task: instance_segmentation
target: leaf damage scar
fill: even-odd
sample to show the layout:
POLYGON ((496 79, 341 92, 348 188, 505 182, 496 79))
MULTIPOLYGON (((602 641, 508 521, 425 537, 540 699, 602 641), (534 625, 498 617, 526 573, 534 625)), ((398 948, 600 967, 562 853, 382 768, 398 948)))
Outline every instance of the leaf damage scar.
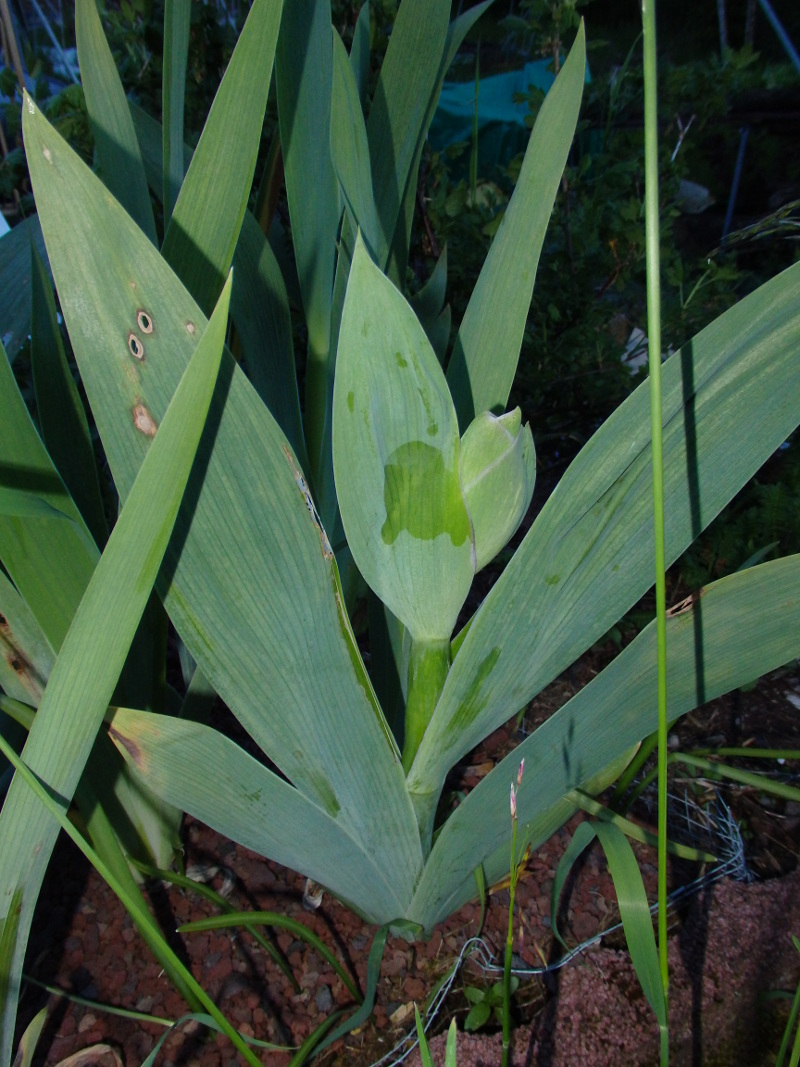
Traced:
POLYGON ((319 516, 304 478, 297 467, 288 448, 282 444, 282 449, 293 475, 295 482, 303 497, 308 511, 320 537, 323 557, 328 561, 332 560, 334 556, 330 543, 319 516))
POLYGON ((146 436, 154 437, 157 431, 157 425, 152 416, 144 405, 140 403, 133 407, 132 411, 134 427, 146 436))
POLYGON ((115 743, 126 751, 135 765, 144 770, 145 762, 142 751, 138 745, 131 739, 122 734, 112 726, 109 726, 108 734, 115 743))
POLYGON ((666 618, 673 618, 692 610, 705 593, 705 587, 692 593, 677 604, 666 610, 666 618))

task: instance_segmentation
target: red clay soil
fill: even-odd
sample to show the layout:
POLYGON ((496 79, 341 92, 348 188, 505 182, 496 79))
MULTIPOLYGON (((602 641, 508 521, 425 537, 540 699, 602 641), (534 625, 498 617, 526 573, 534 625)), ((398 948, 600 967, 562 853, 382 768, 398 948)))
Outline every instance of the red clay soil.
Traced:
MULTIPOLYGON (((738 817, 745 818, 751 869, 781 877, 749 884, 721 880, 687 897, 670 918, 672 1067, 774 1064, 787 1002, 759 999, 773 989, 793 989, 800 977, 800 960, 789 935, 800 935, 800 875, 794 871, 800 838, 798 808, 766 799, 756 791, 738 788, 726 794, 738 817)), ((26 968, 28 976, 95 1001, 173 1020, 186 1013, 184 1005, 145 948, 113 894, 66 841, 58 846, 38 910, 26 968)), ((618 932, 547 975, 523 977, 516 995, 513 1063, 529 1067, 631 1067, 658 1063, 657 1028, 631 967, 618 932)), ((337 1007, 353 1006, 346 987, 317 951, 281 930, 273 938, 295 975, 297 989, 249 934, 222 931, 176 937, 197 978, 241 1032, 276 1044, 297 1046, 337 1007)), ((186 865, 222 868, 211 883, 217 888, 232 877, 231 901, 239 908, 277 911, 303 922, 326 943, 365 988, 368 953, 375 931, 326 894, 316 912, 303 908, 304 879, 186 819, 186 865)), ((450 972, 467 940, 479 932, 480 906, 464 906, 427 941, 413 945, 394 937, 387 940, 373 1016, 366 1024, 319 1055, 317 1062, 336 1067, 366 1067, 381 1060, 413 1026, 413 1004, 422 1006, 435 986, 450 972)), ((800 672, 776 672, 753 692, 726 697, 684 721, 676 741, 684 748, 699 741, 800 747, 800 672)), ((139 1066, 166 1028, 155 1023, 123 1018, 51 995, 49 1021, 39 1046, 39 1064, 52 1065, 101 1041, 113 1047, 126 1067, 139 1066)), ((578 818, 530 857, 518 887, 515 914, 516 965, 535 970, 561 955, 550 930, 550 891, 558 862, 578 818)), ((562 928, 570 945, 578 945, 617 922, 613 888, 601 854, 591 851, 577 872, 564 905, 562 928)), ((188 1023, 167 1038, 156 1061, 163 1067, 232 1067, 240 1060, 226 1039, 188 1023)), ((157 886, 150 899, 166 930, 214 913, 214 907, 191 892, 157 886)), ((461 1025, 468 1009, 464 986, 485 987, 495 981, 467 958, 430 1030, 441 1033, 454 1015, 461 1025)), ((461 767, 459 787, 471 788, 517 740, 511 728, 498 731, 461 767)), ((499 886, 490 895, 481 934, 490 953, 501 960, 507 923, 508 889, 499 886)), ((459 1037, 459 1067, 500 1064, 499 1034, 459 1037)), ((533 726, 568 696, 574 681, 567 674, 533 704, 527 718, 533 726)), ((23 1023, 47 1000, 47 995, 29 984, 20 1010, 23 1023)), ((651 900, 655 889, 654 854, 643 847, 637 854, 651 900)), ((292 1058, 289 1052, 259 1052, 266 1067, 284 1067, 292 1058)), ((698 874, 676 864, 671 875, 674 887, 698 874)), ((435 1062, 443 1063, 443 1038, 434 1039, 435 1062)))

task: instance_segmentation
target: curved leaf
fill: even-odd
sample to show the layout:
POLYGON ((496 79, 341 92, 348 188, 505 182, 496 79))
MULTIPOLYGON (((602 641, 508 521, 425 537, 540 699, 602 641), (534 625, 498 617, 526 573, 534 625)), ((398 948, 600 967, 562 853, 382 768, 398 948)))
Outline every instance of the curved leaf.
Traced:
POLYGON ((127 761, 157 795, 233 840, 315 880, 377 924, 401 917, 405 902, 398 897, 391 871, 379 864, 374 856, 327 812, 220 733, 206 726, 169 716, 160 716, 128 709, 116 709, 110 727, 111 736, 127 761))

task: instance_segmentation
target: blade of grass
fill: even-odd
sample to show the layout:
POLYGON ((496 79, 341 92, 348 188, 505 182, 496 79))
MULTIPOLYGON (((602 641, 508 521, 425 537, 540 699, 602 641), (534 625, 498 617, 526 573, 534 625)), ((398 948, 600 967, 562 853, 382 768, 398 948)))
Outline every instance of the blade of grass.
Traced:
MULTIPOLYGON (((237 914, 236 909, 227 899, 207 885, 185 875, 139 862, 134 862, 135 868, 148 877, 168 882, 201 896, 210 901, 224 913, 228 915, 237 914)), ((302 991, 290 967, 277 947, 252 926, 249 932, 273 960, 294 987, 297 993, 302 991)))
POLYGON ((304 925, 289 917, 277 913, 266 911, 232 912, 222 915, 214 916, 184 924, 178 928, 179 932, 197 932, 243 926, 249 928, 259 925, 272 926, 290 931, 296 937, 304 941, 315 949, 330 965, 339 976, 354 998, 360 1003, 362 999, 357 987, 350 976, 320 938, 304 925))

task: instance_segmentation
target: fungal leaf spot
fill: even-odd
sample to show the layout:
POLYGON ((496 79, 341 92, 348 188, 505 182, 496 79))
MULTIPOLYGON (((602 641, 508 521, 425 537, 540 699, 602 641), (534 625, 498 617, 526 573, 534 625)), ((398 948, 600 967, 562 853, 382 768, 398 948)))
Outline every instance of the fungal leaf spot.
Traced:
POLYGON ((141 331, 145 334, 151 334, 154 328, 152 319, 148 313, 143 309, 139 309, 137 313, 137 323, 141 331))
POLYGON ((150 437, 154 437, 157 431, 157 425, 148 410, 143 404, 140 403, 133 407, 133 421, 135 428, 145 435, 150 437))
POLYGON ((131 331, 128 336, 128 346, 131 353, 134 357, 141 362, 144 361, 145 355, 144 346, 138 337, 131 331))
POLYGON ((52 155, 49 149, 45 146, 43 149, 43 155, 47 162, 52 166, 53 164, 53 160, 52 155))
POLYGON ((194 323, 188 320, 185 325, 188 333, 193 336, 196 331, 196 328, 194 323))

